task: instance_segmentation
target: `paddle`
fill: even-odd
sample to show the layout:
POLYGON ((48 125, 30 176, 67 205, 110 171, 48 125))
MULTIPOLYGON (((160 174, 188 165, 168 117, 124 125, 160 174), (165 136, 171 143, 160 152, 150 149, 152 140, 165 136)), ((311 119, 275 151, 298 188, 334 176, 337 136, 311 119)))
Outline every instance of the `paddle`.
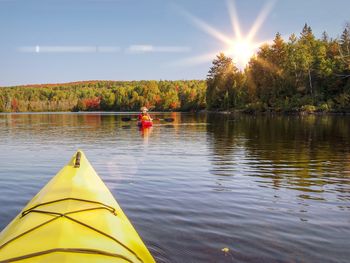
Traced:
POLYGON ((168 122, 173 122, 174 120, 174 118, 164 118, 162 119, 158 118, 153 119, 156 120, 168 122))
POLYGON ((132 120, 136 120, 137 119, 132 119, 129 117, 122 117, 122 121, 127 122, 132 120))
MULTIPOLYGON (((152 120, 162 121, 169 122, 173 122, 174 120, 174 118, 156 118, 152 120)), ((126 117, 122 117, 122 121, 126 122, 131 121, 137 121, 137 119, 135 118, 126 117)))

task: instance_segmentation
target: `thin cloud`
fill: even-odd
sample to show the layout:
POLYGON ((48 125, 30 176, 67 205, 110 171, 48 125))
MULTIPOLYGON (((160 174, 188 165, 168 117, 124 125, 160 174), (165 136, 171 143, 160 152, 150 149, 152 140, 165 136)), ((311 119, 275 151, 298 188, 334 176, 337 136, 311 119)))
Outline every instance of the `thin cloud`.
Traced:
POLYGON ((130 45, 126 50, 127 53, 133 53, 131 54, 140 53, 181 53, 190 52, 191 50, 191 48, 186 46, 162 46, 144 45, 130 45))
POLYGON ((106 53, 113 53, 120 52, 121 50, 121 48, 117 46, 98 46, 97 48, 97 52, 106 53))
MULTIPOLYGON (((119 46, 47 46, 37 45, 35 46, 23 46, 16 49, 20 52, 25 53, 116 53, 122 50, 119 46)), ((126 53, 136 54, 137 53, 181 53, 190 52, 192 48, 185 46, 165 46, 143 45, 131 45, 125 49, 126 53)))
POLYGON ((20 52, 27 53, 114 53, 118 52, 122 49, 121 48, 117 46, 41 46, 38 45, 34 46, 23 46, 18 48, 19 53, 20 52))
POLYGON ((212 52, 214 53, 204 54, 197 56, 181 59, 168 63, 167 65, 171 67, 176 67, 180 66, 184 67, 185 66, 189 66, 189 67, 205 63, 212 60, 217 56, 218 52, 212 52))
MULTIPOLYGON (((79 2, 83 2, 87 3, 86 2, 107 3, 112 3, 127 2, 131 0, 65 0, 67 2, 74 2, 72 1, 79 2)), ((24 0, 0 0, 0 2, 19 2, 24 0)), ((56 0, 56 2, 60 2, 65 1, 63 0, 56 0)))

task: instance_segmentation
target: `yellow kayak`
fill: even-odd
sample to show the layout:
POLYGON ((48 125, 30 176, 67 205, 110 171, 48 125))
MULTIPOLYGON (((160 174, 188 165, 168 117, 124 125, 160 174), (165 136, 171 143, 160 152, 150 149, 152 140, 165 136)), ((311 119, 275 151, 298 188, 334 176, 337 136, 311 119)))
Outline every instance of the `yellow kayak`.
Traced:
POLYGON ((86 263, 93 262, 148 262, 156 262, 153 258, 136 231, 110 192, 94 170, 82 151, 78 151, 71 160, 27 205, 0 234, 0 262, 82 262, 86 263))

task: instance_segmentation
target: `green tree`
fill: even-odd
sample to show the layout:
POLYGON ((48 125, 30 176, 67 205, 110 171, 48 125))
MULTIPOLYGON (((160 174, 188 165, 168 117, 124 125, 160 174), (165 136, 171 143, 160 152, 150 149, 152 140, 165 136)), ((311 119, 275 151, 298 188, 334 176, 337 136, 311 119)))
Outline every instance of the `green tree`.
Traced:
POLYGON ((340 57, 344 65, 344 76, 349 77, 350 75, 350 23, 348 23, 345 28, 340 38, 340 48, 339 46, 340 57))
POLYGON ((210 69, 207 76, 207 86, 206 97, 207 107, 210 109, 225 109, 229 108, 230 104, 229 96, 232 89, 234 85, 236 76, 239 71, 232 61, 232 59, 226 56, 221 52, 212 62, 213 65, 210 69))
POLYGON ((101 95, 101 99, 100 104, 102 109, 107 110, 112 110, 115 103, 115 94, 113 92, 109 91, 103 91, 101 95))

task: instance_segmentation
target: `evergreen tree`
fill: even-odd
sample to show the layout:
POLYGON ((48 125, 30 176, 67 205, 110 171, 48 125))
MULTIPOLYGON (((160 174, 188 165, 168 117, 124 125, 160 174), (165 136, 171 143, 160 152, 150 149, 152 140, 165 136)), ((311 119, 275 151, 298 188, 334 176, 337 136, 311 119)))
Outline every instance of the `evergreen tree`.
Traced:
POLYGON ((341 58, 344 64, 344 75, 346 76, 350 76, 350 23, 348 23, 345 28, 340 38, 340 46, 339 50, 341 58))

